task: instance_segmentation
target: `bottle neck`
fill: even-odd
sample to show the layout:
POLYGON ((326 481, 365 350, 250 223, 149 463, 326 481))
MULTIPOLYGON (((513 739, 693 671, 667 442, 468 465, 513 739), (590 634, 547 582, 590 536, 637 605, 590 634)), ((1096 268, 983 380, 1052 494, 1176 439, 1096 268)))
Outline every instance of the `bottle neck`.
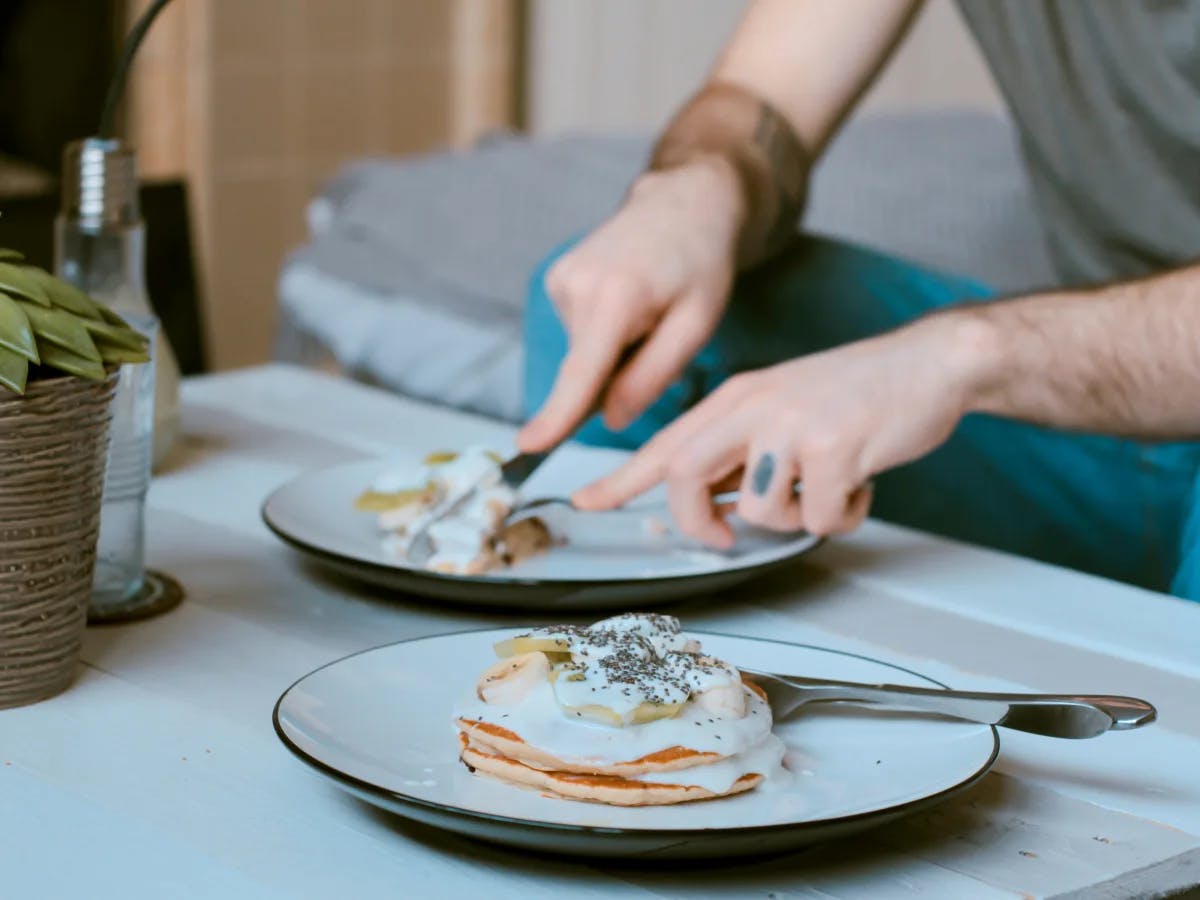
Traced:
POLYGON ((56 269, 58 275, 114 309, 135 313, 149 313, 144 284, 144 231, 139 208, 136 157, 132 149, 116 140, 88 138, 68 144, 63 153, 62 201, 56 224, 56 269))

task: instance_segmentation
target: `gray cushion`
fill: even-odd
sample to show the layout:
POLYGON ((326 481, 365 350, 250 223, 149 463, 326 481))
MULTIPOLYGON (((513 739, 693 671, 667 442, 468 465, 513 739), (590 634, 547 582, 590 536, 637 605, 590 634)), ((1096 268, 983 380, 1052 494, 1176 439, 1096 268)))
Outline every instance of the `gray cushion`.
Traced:
MULTIPOLYGON (((280 347, 298 347, 297 334, 325 346, 349 372, 405 393, 513 420, 520 418, 520 315, 530 273, 551 248, 594 225, 613 210, 644 161, 650 142, 639 138, 577 137, 537 141, 504 135, 484 142, 470 152, 437 154, 416 159, 369 159, 346 167, 309 207, 311 239, 286 262, 280 285, 283 331, 280 347)), ((975 113, 941 113, 875 118, 851 123, 834 143, 815 175, 805 227, 874 246, 936 268, 969 275, 1009 292, 1053 282, 1008 123, 975 113)))
POLYGON ((815 173, 805 224, 808 228, 866 244, 936 269, 972 277, 1006 293, 1053 286, 1055 279, 1016 146, 1014 130, 1005 119, 980 113, 961 112, 879 117, 851 123, 835 141, 815 173))

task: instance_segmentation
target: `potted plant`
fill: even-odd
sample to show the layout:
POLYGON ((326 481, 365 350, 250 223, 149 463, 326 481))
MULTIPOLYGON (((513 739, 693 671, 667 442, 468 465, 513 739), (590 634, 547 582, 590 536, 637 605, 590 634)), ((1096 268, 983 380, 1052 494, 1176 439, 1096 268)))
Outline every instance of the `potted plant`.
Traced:
POLYGON ((146 340, 114 313, 74 287, 25 261, 18 252, 0 248, 0 709, 34 702, 62 691, 74 677, 92 584, 106 456, 110 405, 120 364, 148 361, 146 340))

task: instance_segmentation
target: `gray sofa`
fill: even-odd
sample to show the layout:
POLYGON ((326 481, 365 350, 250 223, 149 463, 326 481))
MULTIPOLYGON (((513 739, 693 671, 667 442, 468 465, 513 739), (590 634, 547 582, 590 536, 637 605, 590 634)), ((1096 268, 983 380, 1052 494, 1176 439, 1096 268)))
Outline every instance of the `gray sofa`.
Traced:
MULTIPOLYGON (((550 249, 596 223, 613 210, 647 154, 647 139, 584 136, 538 141, 499 135, 463 153, 443 153, 412 159, 368 159, 346 167, 309 206, 309 240, 286 260, 279 283, 280 325, 277 357, 303 363, 324 357, 352 376, 413 396, 509 420, 520 419, 521 315, 529 274, 550 249)), ((1008 122, 972 112, 942 112, 853 120, 836 139, 815 174, 804 228, 862 243, 938 268, 971 276, 1008 292, 1054 283, 1008 122)))

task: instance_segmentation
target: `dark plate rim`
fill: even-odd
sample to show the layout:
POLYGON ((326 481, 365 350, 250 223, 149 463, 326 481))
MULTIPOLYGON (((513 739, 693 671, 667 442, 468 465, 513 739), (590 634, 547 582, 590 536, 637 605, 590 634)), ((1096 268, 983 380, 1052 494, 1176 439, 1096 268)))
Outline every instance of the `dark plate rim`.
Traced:
MULTIPOLYGON (((963 780, 939 792, 882 809, 803 822, 693 829, 654 829, 620 828, 558 823, 480 812, 416 797, 386 788, 345 773, 305 752, 285 734, 279 718, 280 707, 289 693, 310 676, 355 657, 387 648, 420 641, 492 631, 507 631, 524 627, 520 625, 460 630, 394 641, 352 653, 310 671, 291 684, 277 699, 272 712, 272 722, 276 735, 288 750, 301 761, 329 779, 356 792, 390 801, 396 804, 424 808, 458 818, 527 829, 593 834, 597 836, 627 836, 652 839, 698 840, 725 833, 747 836, 775 834, 791 831, 823 830, 882 817, 899 817, 942 802, 974 785, 992 769, 999 755, 1000 741, 996 725, 989 726, 993 741, 991 753, 980 768, 963 780)), ((948 685, 914 670, 865 655, 797 642, 701 630, 688 630, 693 634, 758 641, 820 651, 883 665, 948 690, 948 685)))
POLYGON ((270 493, 260 504, 260 518, 270 531, 286 544, 323 562, 362 569, 382 578, 411 578, 417 581, 426 580, 447 585, 460 585, 472 590, 479 588, 537 587, 564 591, 634 585, 672 584, 724 575, 741 575, 750 578, 793 562, 816 549, 826 541, 823 536, 805 535, 811 542, 779 558, 711 572, 682 572, 675 574, 640 578, 586 579, 497 578, 448 574, 365 560, 315 545, 292 534, 271 519, 268 507, 277 495, 295 482, 293 478, 270 493))

